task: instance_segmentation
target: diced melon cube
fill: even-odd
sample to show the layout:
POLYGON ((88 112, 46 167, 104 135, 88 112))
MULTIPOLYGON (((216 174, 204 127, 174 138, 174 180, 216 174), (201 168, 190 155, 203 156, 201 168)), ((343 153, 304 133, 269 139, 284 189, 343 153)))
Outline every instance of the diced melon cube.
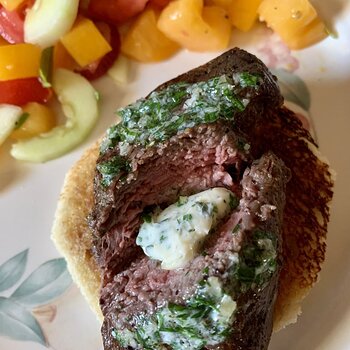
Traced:
POLYGON ((84 67, 96 61, 112 50, 110 45, 100 32, 92 21, 86 18, 79 18, 69 33, 63 36, 60 40, 66 49, 78 64, 82 67, 84 67))
POLYGON ((214 6, 203 6, 203 0, 177 0, 171 2, 162 12, 158 22, 158 28, 168 37, 187 49, 195 51, 215 51, 225 49, 228 45, 231 35, 231 25, 228 19, 227 11, 220 7, 214 6))
POLYGON ((231 4, 228 9, 231 22, 235 27, 242 31, 249 31, 252 27, 258 17, 258 9, 260 5, 262 0, 233 0, 231 4))
POLYGON ((328 36, 324 22, 321 19, 317 18, 308 25, 303 28, 294 35, 290 35, 286 41, 287 45, 292 49, 296 50, 305 48, 319 42, 328 36))
POLYGON ((46 132, 47 132, 54 127, 56 123, 55 116, 53 110, 46 106, 35 102, 31 102, 22 107, 23 112, 26 117, 22 125, 15 129, 11 135, 11 138, 19 140, 30 138, 46 132))
POLYGON ((39 71, 41 55, 41 49, 37 46, 30 44, 15 44, 11 45, 10 44, 6 45, 0 46, 0 80, 2 81, 26 78, 35 77, 39 76, 39 71))
POLYGON ((174 54, 179 48, 178 44, 168 38, 158 29, 157 24, 159 12, 153 9, 149 8, 140 15, 129 30, 123 40, 121 50, 124 54, 137 60, 143 62, 159 61, 167 58, 174 54))
POLYGON ((325 25, 319 17, 315 9, 308 0, 292 0, 288 1, 272 0, 263 0, 259 8, 260 19, 266 21, 267 25, 280 35, 284 42, 292 49, 301 49, 311 45, 323 39, 328 35, 325 29, 325 25))

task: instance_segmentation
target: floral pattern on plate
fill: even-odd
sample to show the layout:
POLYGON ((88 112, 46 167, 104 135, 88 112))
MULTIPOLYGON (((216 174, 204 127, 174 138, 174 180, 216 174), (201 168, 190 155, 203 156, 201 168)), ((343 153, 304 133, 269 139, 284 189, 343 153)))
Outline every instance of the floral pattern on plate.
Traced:
POLYGON ((72 281, 67 269, 66 263, 63 258, 52 259, 42 264, 20 283, 22 277, 26 268, 29 249, 26 249, 9 259, 0 266, 0 335, 16 340, 23 341, 31 341, 39 343, 45 346, 49 346, 49 341, 46 337, 40 324, 40 318, 44 318, 52 322, 56 313, 55 307, 50 307, 48 304, 65 292, 70 286, 72 281), (15 286, 15 290, 8 296, 4 294, 8 291, 15 286))

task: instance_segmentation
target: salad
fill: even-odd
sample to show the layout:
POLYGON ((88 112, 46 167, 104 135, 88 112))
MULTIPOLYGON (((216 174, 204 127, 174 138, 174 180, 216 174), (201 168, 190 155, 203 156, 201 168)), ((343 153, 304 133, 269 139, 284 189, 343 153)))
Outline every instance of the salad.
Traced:
POLYGON ((302 49, 323 39, 329 34, 324 23, 308 0, 134 0, 0 0, 0 144, 6 141, 12 142, 11 154, 15 159, 33 162, 44 162, 62 155, 74 148, 88 136, 98 119, 99 95, 90 82, 107 74, 117 82, 126 82, 127 58, 143 62, 156 62, 169 58, 182 48, 198 52, 223 50, 229 46, 233 27, 243 31, 249 31, 257 20, 265 21, 268 27, 275 31, 291 49, 302 49), (65 118, 64 124, 58 122, 50 103, 56 99, 60 102, 65 118))

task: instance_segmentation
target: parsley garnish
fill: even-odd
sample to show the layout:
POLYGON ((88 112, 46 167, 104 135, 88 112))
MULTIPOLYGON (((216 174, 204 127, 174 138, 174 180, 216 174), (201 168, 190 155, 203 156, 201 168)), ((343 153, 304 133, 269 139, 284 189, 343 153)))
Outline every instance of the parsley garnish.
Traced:
POLYGON ((101 175, 101 182, 102 186, 106 187, 110 185, 116 176, 129 171, 130 170, 130 166, 128 162, 124 157, 118 156, 114 156, 109 160, 105 162, 99 163, 96 167, 99 172, 101 175))
POLYGON ((239 199, 235 195, 231 195, 230 193, 229 201, 229 205, 231 210, 236 209, 238 207, 239 203, 239 199))
POLYGON ((16 121, 14 129, 15 129, 15 130, 20 128, 26 121, 30 115, 29 113, 25 112, 24 113, 20 115, 19 119, 16 121))

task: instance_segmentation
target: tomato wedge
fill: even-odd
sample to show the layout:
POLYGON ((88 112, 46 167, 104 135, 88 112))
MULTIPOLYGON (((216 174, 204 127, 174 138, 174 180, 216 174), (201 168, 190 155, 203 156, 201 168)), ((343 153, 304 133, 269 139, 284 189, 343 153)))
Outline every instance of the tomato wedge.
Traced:
POLYGON ((111 67, 119 55, 121 43, 119 33, 117 29, 113 26, 109 25, 105 23, 96 23, 97 26, 102 34, 107 40, 112 48, 112 50, 100 59, 85 67, 84 68, 75 70, 78 74, 79 73, 89 80, 94 80, 104 75, 111 67))
POLYGON ((0 104, 10 104, 14 105, 21 106, 29 102, 34 102, 43 103, 47 102, 50 98, 52 94, 52 89, 44 88, 38 78, 26 78, 24 79, 20 79, 4 81, 0 81, 0 104))
POLYGON ((0 35, 7 41, 12 44, 17 43, 24 43, 24 16, 20 12, 16 11, 7 11, 4 7, 0 5, 0 35))
POLYGON ((24 43, 24 22, 25 14, 28 8, 32 7, 35 1, 33 0, 27 0, 17 9, 13 11, 9 11, 5 9, 1 4, 0 7, 0 35, 8 42, 12 44, 17 43, 24 43))
POLYGON ((149 0, 132 0, 134 1, 126 0, 91 0, 88 7, 88 15, 92 18, 116 24, 120 24, 125 22, 129 19, 142 12, 146 5, 149 0))

